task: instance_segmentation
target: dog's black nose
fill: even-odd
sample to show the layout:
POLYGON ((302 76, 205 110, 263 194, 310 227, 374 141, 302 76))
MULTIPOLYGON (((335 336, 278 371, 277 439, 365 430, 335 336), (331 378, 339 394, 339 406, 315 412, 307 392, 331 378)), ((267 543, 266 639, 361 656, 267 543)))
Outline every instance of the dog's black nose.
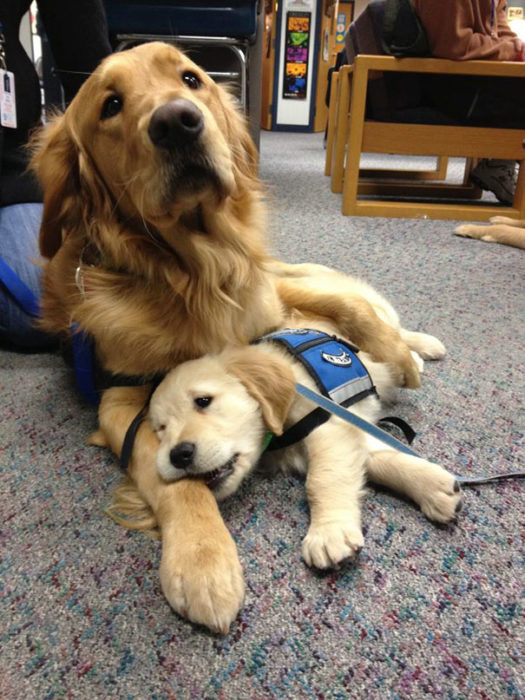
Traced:
POLYGON ((170 462, 175 468, 186 469, 191 466, 195 454, 196 448, 195 444, 190 442, 181 442, 171 449, 170 454, 170 462))
POLYGON ((148 132, 151 140, 158 148, 171 149, 196 140, 200 134, 204 125, 203 114, 191 101, 182 98, 178 98, 158 107, 152 115, 149 123, 148 132))

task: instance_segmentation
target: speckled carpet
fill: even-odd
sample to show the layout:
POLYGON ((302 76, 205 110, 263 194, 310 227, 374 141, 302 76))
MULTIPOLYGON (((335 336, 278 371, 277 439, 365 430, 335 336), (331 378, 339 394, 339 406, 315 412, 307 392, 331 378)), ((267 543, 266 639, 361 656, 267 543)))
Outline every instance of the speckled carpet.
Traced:
MULTIPOLYGON (((0 562, 0 697, 5 698, 304 698, 524 698, 523 625, 525 508, 523 481, 468 488, 457 526, 435 527, 411 504, 372 488, 362 510, 367 542, 358 563, 324 576, 306 568, 299 554, 308 519, 303 483, 299 478, 253 479, 222 510, 237 542, 247 581, 247 605, 224 639, 189 625, 170 611, 161 594, 158 579, 159 543, 122 529, 102 513, 121 474, 110 453, 83 444, 95 424, 95 412, 79 401, 61 359, 52 355, 25 355, 0 352, 0 485, 1 543, 0 562)), ((439 335, 449 349, 444 361, 427 364, 422 391, 402 394, 397 411, 418 429, 417 451, 463 474, 523 468, 524 324, 523 306, 525 257, 521 250, 453 237, 454 222, 342 218, 339 196, 331 194, 323 171, 324 153, 320 135, 267 134, 262 138, 262 175, 270 186, 273 247, 287 261, 315 260, 365 277, 392 299, 408 327, 439 335)))

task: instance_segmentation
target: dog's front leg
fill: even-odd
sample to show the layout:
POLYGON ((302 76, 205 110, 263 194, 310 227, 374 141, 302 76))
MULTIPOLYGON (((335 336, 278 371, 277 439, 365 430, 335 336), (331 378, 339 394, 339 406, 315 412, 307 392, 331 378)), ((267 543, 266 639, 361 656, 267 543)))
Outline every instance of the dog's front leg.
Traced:
POLYGON ((419 369, 407 345, 402 339, 398 331, 381 319, 377 314, 371 304, 362 297, 321 291, 311 287, 306 287, 291 279, 280 279, 276 281, 279 297, 289 313, 296 309, 308 317, 312 316, 331 320, 337 327, 342 335, 352 341, 362 350, 368 352, 375 361, 388 363, 398 386, 416 388, 420 386, 419 369))
POLYGON ((458 226, 454 231, 456 235, 480 240, 493 243, 499 243, 523 249, 525 248, 525 232, 520 228, 516 228, 516 225, 508 225, 506 217, 492 217, 492 225, 486 225, 466 224, 458 226))
MULTIPOLYGON (((160 568, 160 577, 162 589, 170 604, 176 612, 194 622, 202 624, 214 631, 226 633, 242 605, 244 596, 244 582, 235 544, 223 521, 212 493, 203 483, 196 480, 184 480, 173 483, 164 482, 158 475, 156 467, 157 438, 145 422, 137 434, 130 467, 130 474, 141 496, 153 510, 162 535, 162 554, 160 568)), ((100 428, 112 450, 119 455, 127 427, 144 403, 147 392, 140 388, 113 388, 104 393, 99 414, 100 428)))
POLYGON ((308 532, 303 541, 302 550, 303 557, 307 564, 322 569, 336 567, 359 552, 364 543, 361 526, 360 502, 364 481, 366 453, 365 442, 358 430, 342 424, 334 418, 306 438, 309 463, 306 484, 311 520, 308 532))

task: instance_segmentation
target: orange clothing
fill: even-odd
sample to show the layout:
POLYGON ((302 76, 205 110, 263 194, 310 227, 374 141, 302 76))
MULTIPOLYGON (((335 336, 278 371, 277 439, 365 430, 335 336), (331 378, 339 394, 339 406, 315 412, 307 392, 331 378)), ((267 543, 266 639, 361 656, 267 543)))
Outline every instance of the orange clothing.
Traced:
POLYGON ((459 60, 479 59, 492 60, 520 60, 519 41, 516 35, 509 27, 506 17, 507 0, 494 0, 494 11, 493 0, 412 0, 427 34, 431 51, 435 57, 459 60))

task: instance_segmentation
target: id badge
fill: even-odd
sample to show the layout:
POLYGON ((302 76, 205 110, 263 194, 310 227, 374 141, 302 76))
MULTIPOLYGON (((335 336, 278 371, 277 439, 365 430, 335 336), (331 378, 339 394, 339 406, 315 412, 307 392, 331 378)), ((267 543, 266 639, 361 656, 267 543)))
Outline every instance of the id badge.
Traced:
POLYGON ((0 122, 3 127, 13 128, 17 128, 16 102, 15 91, 15 78, 12 72, 0 68, 0 122))

